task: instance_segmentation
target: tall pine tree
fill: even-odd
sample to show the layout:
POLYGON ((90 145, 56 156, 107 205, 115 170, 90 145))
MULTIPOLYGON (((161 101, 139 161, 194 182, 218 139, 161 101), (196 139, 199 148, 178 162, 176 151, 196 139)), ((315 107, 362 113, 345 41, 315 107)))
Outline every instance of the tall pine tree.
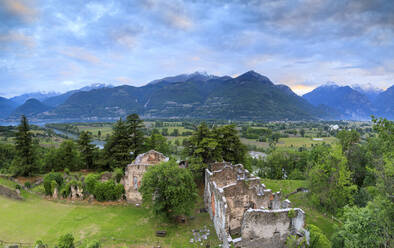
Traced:
POLYGON ((19 175, 26 176, 30 175, 35 172, 37 172, 37 163, 33 143, 32 133, 30 131, 30 127, 27 118, 23 115, 21 119, 21 123, 18 127, 18 130, 16 134, 16 143, 17 159, 14 160, 13 165, 13 170, 15 175, 19 175))
POLYGON ((79 136, 78 143, 82 157, 84 164, 86 169, 92 169, 94 166, 94 157, 95 145, 91 144, 92 140, 92 136, 89 132, 85 131, 82 131, 79 136))
POLYGON ((217 141, 219 145, 219 149, 223 160, 234 163, 234 164, 241 163, 245 163, 246 154, 247 150, 244 144, 242 144, 236 130, 235 125, 226 125, 213 130, 214 136, 217 141))
POLYGON ((141 120, 137 114, 132 114, 127 117, 126 122, 127 129, 130 148, 131 152, 133 152, 133 158, 134 158, 139 154, 143 152, 144 152, 144 143, 145 141, 143 129, 144 127, 143 121, 141 120))
POLYGON ((108 166, 112 168, 123 168, 129 163, 130 163, 132 158, 130 154, 131 151, 130 146, 130 142, 128 133, 128 129, 125 122, 121 119, 113 126, 113 133, 107 142, 104 148, 107 158, 108 166))

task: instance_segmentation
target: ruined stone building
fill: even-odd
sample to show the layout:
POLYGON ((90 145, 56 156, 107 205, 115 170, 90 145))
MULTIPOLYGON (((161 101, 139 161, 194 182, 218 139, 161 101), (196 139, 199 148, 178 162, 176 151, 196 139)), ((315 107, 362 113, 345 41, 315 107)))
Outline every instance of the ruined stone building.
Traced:
POLYGON ((254 176, 244 169, 242 164, 235 165, 223 162, 210 165, 210 169, 206 169, 204 199, 218 236, 223 241, 223 247, 229 247, 233 244, 236 247, 254 248, 261 247, 284 247, 287 238, 289 234, 302 236, 304 232, 303 228, 305 216, 303 210, 296 208, 291 208, 291 204, 289 200, 281 201, 281 197, 280 192, 273 193, 270 189, 266 189, 264 184, 261 184, 260 178, 254 176))
POLYGON ((142 154, 139 154, 133 162, 127 166, 125 173, 125 177, 123 178, 124 182, 125 193, 127 201, 131 203, 142 203, 142 197, 138 190, 140 186, 143 176, 149 166, 153 166, 162 162, 166 162, 170 159, 161 153, 153 150, 147 152, 142 154))

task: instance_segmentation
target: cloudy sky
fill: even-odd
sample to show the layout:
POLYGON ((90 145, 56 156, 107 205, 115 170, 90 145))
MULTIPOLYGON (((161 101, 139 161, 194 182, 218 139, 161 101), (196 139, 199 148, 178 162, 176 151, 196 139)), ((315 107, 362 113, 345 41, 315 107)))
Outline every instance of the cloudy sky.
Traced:
POLYGON ((61 92, 95 83, 143 85, 152 80, 167 76, 204 70, 210 74, 235 76, 249 70, 254 70, 269 77, 274 83, 288 84, 298 94, 306 92, 321 84, 331 81, 341 85, 350 84, 386 88, 394 83, 394 0, 297 0, 291 1, 205 0, 137 0, 88 1, 74 0, 0 0, 0 95, 8 97, 27 92, 40 91, 57 91, 61 92))

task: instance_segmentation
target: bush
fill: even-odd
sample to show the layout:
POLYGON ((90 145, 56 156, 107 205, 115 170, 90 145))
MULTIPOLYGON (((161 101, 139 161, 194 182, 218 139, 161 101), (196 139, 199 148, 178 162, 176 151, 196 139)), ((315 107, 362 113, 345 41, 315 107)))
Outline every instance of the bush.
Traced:
POLYGON ((120 168, 115 168, 114 172, 113 174, 115 179, 118 184, 122 178, 124 174, 123 170, 120 168))
POLYGON ((294 209, 291 209, 288 213, 288 217, 291 218, 295 218, 297 215, 294 209))
POLYGON ((64 171, 64 172, 66 175, 70 175, 70 171, 69 168, 65 168, 64 171))
POLYGON ((119 184, 115 184, 114 181, 108 181, 106 182, 97 182, 95 186, 94 194, 95 198, 99 201, 114 201, 120 199, 120 198, 124 192, 124 188, 123 185, 119 184))
POLYGON ((95 187, 100 177, 100 175, 96 174, 91 174, 87 175, 84 182, 85 182, 87 192, 94 195, 95 187))
POLYGON ((43 182, 46 196, 47 195, 51 195, 52 193, 52 186, 51 184, 53 180, 56 181, 57 184, 60 188, 63 183, 63 178, 60 173, 51 172, 45 176, 43 182))
POLYGON ((86 248, 99 248, 101 247, 100 242, 96 240, 94 240, 90 241, 87 245, 86 248))
POLYGON ((291 171, 289 175, 288 179, 293 180, 305 180, 305 173, 301 172, 299 169, 295 169, 291 171))
POLYGON ((35 244, 34 248, 46 248, 47 247, 46 244, 44 244, 42 240, 37 240, 35 243, 35 244))
POLYGON ((56 187, 57 189, 59 186, 55 180, 52 180, 51 183, 51 196, 54 192, 56 187))
POLYGON ((309 224, 307 227, 310 233, 310 248, 331 248, 331 243, 323 233, 319 227, 309 224))
POLYGON ((18 184, 16 184, 15 187, 15 189, 20 190, 21 190, 21 186, 18 184))
POLYGON ((74 248, 74 236, 73 238, 72 234, 68 233, 69 234, 62 235, 59 239, 59 241, 57 247, 60 248, 74 248))
POLYGON ((24 185, 26 188, 30 189, 31 187, 31 183, 29 182, 25 182, 24 185))

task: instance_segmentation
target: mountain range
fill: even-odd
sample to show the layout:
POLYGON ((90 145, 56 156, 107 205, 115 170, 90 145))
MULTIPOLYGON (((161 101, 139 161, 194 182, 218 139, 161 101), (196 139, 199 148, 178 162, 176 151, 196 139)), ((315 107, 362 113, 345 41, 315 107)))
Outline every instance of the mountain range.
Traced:
POLYGON ((268 78, 253 71, 249 71, 237 77, 225 76, 221 77, 198 72, 190 74, 184 74, 155 80, 144 86, 138 87, 124 85, 115 87, 98 84, 89 87, 27 101, 23 104, 15 103, 12 99, 0 98, 0 118, 16 119, 22 114, 40 119, 62 119, 117 118, 132 113, 136 113, 146 118, 189 118, 212 119, 255 120, 269 121, 274 120, 348 119, 357 120, 370 119, 371 114, 390 118, 394 118, 393 101, 394 86, 383 92, 373 89, 365 91, 347 86, 341 86, 330 84, 321 86, 301 97, 297 95, 286 85, 276 85, 268 78))
POLYGON ((384 91, 379 91, 375 89, 367 90, 363 90, 356 87, 353 88, 349 86, 339 86, 335 84, 325 84, 304 95, 302 97, 315 106, 327 106, 333 111, 335 111, 336 118, 340 119, 361 120, 370 120, 370 116, 373 115, 385 117, 390 119, 394 119, 394 85, 384 91))

